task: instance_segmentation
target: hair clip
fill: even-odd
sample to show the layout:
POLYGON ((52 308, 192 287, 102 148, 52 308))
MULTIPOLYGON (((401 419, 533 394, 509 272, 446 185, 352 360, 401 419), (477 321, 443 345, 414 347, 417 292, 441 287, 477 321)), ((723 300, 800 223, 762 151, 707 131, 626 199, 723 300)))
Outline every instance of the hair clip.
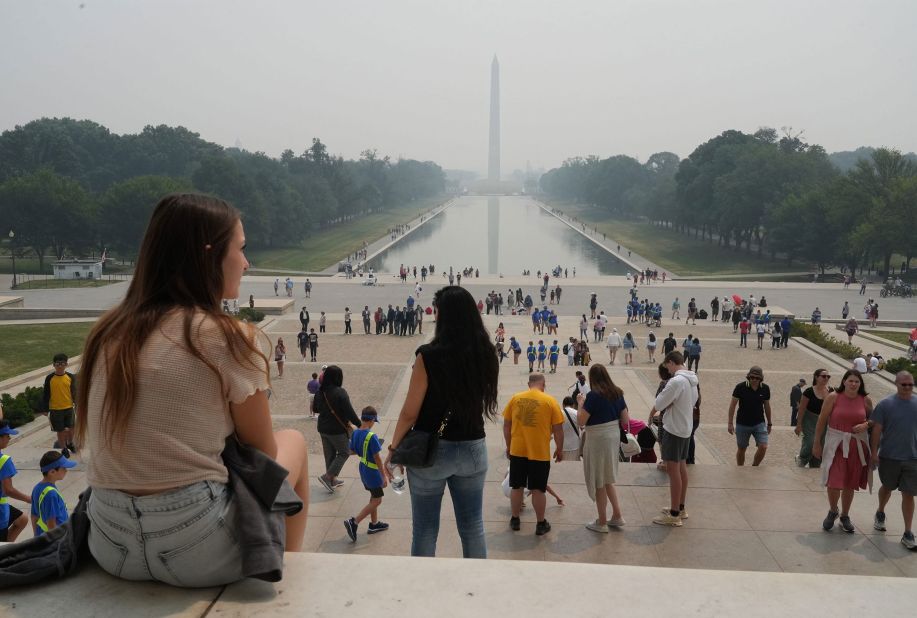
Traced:
POLYGON ((205 250, 210 250, 212 247, 212 245, 210 244, 206 244, 205 246, 205 250))

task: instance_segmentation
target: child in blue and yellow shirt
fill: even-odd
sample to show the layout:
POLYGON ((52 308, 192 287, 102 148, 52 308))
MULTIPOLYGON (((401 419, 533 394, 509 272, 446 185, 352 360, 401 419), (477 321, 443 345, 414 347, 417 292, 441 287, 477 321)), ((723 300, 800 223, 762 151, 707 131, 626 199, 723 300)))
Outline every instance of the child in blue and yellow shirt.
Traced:
POLYGON ((42 411, 47 413, 52 431, 56 433, 58 438, 55 448, 61 448, 66 456, 77 450, 73 442, 74 412, 76 397, 76 380, 74 374, 67 371, 68 359, 67 354, 59 353, 53 357, 53 365, 54 371, 46 376, 43 388, 42 411))
POLYGON ((12 436, 19 433, 10 426, 8 421, 0 419, 0 542, 14 542, 18 536, 28 523, 28 517, 20 510, 9 504, 9 499, 14 498, 26 503, 31 503, 30 496, 16 489, 12 483, 12 477, 18 473, 11 456, 2 452, 8 446, 12 436))
POLYGON ((31 513, 34 535, 38 536, 66 522, 69 517, 64 499, 57 488, 56 483, 62 480, 67 474, 67 470, 75 467, 76 463, 57 451, 48 451, 42 457, 39 463, 43 478, 35 487, 32 492, 31 498, 32 504, 31 513))
POLYGON ((376 435, 370 430, 378 420, 378 413, 372 406, 368 406, 361 411, 361 424, 359 429, 355 429, 350 439, 350 450, 360 457, 359 473, 364 486, 370 493, 370 499, 357 516, 344 520, 344 524, 351 541, 356 542, 358 524, 368 516, 371 520, 368 529, 368 534, 374 534, 389 529, 389 524, 378 520, 378 509, 384 495, 383 488, 387 486, 387 480, 382 470, 383 462, 380 454, 381 450, 381 443, 376 435))

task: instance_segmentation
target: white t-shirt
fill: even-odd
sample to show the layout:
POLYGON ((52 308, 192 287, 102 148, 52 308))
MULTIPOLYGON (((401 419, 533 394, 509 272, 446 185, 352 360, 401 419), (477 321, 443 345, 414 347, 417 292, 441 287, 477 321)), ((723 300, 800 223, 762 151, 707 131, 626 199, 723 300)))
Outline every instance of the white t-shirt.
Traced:
POLYGON ((577 424, 577 410, 566 406, 563 410, 565 418, 563 423, 564 445, 564 452, 573 451, 578 451, 580 444, 580 437, 574 428, 574 425, 577 424))
POLYGON ((623 342, 622 338, 619 333, 612 332, 608 337, 606 346, 609 348, 616 348, 621 347, 623 342))
POLYGON ((867 373, 867 367, 865 359, 861 357, 856 357, 853 362, 853 368, 861 373, 867 373))
POLYGON ((874 357, 871 358, 870 363, 870 370, 873 371, 877 371, 879 367, 879 362, 878 358, 874 356, 874 357))

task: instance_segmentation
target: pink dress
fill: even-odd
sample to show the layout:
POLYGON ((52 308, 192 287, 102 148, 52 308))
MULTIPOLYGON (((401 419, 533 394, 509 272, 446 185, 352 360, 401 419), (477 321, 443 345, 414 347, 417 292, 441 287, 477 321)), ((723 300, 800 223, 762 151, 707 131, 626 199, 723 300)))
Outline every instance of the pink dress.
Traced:
MULTIPOLYGON (((851 436, 847 459, 843 455, 843 444, 837 447, 829 472, 827 487, 835 489, 866 489, 868 478, 868 465, 863 465, 858 454, 856 439, 851 436)), ((860 424, 867 421, 864 396, 850 398, 839 392, 829 420, 829 427, 844 432, 852 432, 854 425, 860 424)), ((866 458, 868 463, 869 456, 867 451, 866 458)))

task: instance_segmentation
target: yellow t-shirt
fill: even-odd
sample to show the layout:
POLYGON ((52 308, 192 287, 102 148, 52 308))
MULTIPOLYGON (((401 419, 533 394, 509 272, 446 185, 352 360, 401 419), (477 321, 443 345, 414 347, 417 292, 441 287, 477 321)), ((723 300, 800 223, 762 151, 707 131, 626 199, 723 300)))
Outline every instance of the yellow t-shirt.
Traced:
POLYGON ((558 403, 554 398, 535 388, 513 395, 503 412, 504 420, 511 420, 511 434, 510 455, 523 457, 539 461, 551 461, 550 442, 553 426, 564 423, 564 418, 558 403))
POLYGON ((52 376, 49 383, 50 393, 49 410, 66 410, 74 407, 74 403, 71 391, 72 379, 66 372, 64 375, 56 375, 52 376))

